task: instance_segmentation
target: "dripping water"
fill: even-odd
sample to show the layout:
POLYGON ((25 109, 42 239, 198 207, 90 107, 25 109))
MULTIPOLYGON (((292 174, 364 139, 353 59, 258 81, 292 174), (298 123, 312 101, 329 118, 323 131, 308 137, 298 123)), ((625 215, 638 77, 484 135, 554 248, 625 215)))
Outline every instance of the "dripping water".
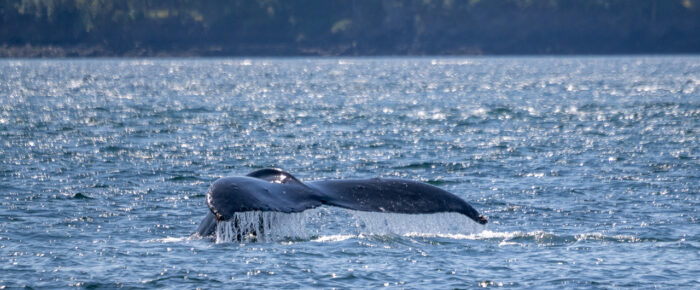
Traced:
POLYGON ((475 222, 462 214, 449 212, 426 214, 381 213, 377 212, 350 211, 356 222, 356 226, 360 233, 366 234, 383 235, 395 234, 396 235, 438 235, 473 234, 482 231, 485 227, 475 222))
POLYGON ((409 214, 366 212, 340 209, 336 210, 324 209, 320 210, 310 210, 299 213, 291 213, 252 211, 235 213, 233 217, 227 221, 218 222, 216 230, 216 243, 239 242, 270 242, 293 239, 307 240, 313 237, 322 238, 328 235, 342 234, 361 235, 418 235, 422 236, 441 235, 466 235, 478 233, 485 228, 467 217, 457 213, 409 214), (329 221, 343 224, 336 227, 328 226, 329 221), (347 225, 343 222, 342 213, 347 216, 347 225), (327 224, 324 228, 319 228, 319 223, 327 224), (309 227, 316 230, 313 234, 309 231, 309 227), (337 218, 340 213, 341 218, 337 218))
POLYGON ((276 241, 286 239, 308 239, 306 227, 307 212, 297 213, 265 212, 259 211, 236 212, 230 220, 218 222, 216 229, 216 242, 221 243, 237 241, 238 242, 263 242, 276 241))

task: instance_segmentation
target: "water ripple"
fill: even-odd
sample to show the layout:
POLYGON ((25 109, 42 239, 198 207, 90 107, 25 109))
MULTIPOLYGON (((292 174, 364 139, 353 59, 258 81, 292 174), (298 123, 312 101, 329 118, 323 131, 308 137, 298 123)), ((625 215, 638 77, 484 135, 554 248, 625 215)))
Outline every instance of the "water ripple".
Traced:
POLYGON ((464 288, 468 287, 697 288, 700 178, 700 58, 692 56, 616 57, 377 58, 327 59, 178 59, 0 60, 0 256, 0 287, 58 288, 67 286, 104 288, 185 287, 341 287, 464 288), (370 216, 359 220, 350 213, 322 207, 309 218, 309 237, 250 243, 217 243, 189 237, 207 211, 203 198, 209 184, 221 176, 241 175, 262 167, 281 167, 303 180, 338 178, 399 177, 428 182, 458 194, 490 218, 486 229, 476 232, 456 218, 448 232, 418 226, 422 219, 370 216), (379 231, 371 223, 382 221, 394 225, 379 231))

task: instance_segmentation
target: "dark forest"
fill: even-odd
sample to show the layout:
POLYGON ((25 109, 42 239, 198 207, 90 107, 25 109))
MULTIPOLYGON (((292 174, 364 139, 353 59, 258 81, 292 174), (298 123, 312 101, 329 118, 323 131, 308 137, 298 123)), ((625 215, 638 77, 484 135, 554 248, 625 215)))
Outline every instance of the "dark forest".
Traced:
POLYGON ((398 1, 392 0, 307 0, 293 1, 259 0, 255 1, 227 0, 196 1, 192 0, 50 0, 34 1, 0 0, 0 56, 11 57, 110 56, 194 56, 359 55, 462 55, 503 54, 587 54, 700 53, 700 1, 686 0, 471 0, 467 1, 437 0, 398 1))

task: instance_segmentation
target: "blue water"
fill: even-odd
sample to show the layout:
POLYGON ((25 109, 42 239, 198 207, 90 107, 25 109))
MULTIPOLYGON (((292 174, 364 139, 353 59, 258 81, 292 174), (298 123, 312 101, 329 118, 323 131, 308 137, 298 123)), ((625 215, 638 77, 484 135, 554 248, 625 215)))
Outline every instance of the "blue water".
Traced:
POLYGON ((74 286, 96 288, 131 287, 372 287, 387 286, 417 288, 471 287, 558 288, 700 288, 700 135, 700 56, 644 57, 632 57, 364 58, 0 60, 0 286, 46 288, 74 286), (208 210, 205 204, 206 188, 219 177, 241 175, 263 167, 280 167, 304 181, 337 178, 399 177, 431 183, 463 197, 490 220, 486 227, 454 225, 465 220, 433 216, 389 217, 364 215, 326 207, 306 213, 308 237, 252 243, 219 242, 189 237, 208 210), (388 220, 413 227, 410 231, 376 230, 363 225, 362 218, 388 220), (453 232, 433 232, 435 223, 453 232))

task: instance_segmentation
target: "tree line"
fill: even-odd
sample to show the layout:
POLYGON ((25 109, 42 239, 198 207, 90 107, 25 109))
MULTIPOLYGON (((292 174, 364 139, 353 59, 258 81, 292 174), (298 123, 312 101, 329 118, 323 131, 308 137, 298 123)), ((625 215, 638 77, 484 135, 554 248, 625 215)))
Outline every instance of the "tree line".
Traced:
POLYGON ((375 0, 52 0, 0 0, 0 56, 155 56, 292 55, 427 55, 486 54, 604 54, 627 53, 700 53, 700 0, 692 0, 375 0))

